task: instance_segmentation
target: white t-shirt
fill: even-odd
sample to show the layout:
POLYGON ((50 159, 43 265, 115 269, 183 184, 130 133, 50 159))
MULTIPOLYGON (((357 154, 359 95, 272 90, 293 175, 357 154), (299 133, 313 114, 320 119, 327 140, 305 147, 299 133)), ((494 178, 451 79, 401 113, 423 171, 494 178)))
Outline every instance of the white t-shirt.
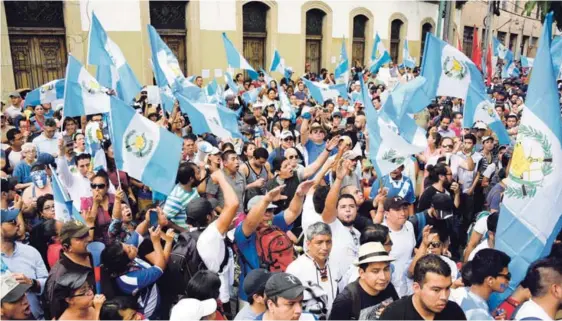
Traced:
POLYGON ((554 320, 544 311, 545 310, 541 307, 531 299, 521 305, 521 306, 514 317, 514 320, 521 320, 525 318, 534 318, 547 321, 554 320))
POLYGON ((474 249, 470 254, 468 258, 468 262, 469 261, 473 260, 474 257, 478 251, 489 248, 488 240, 486 239, 484 239, 479 245, 474 248, 474 249))
POLYGON ((475 231, 482 235, 485 235, 487 232, 488 231, 487 226, 487 220, 488 216, 484 217, 483 217, 476 221, 474 225, 473 231, 475 231))
POLYGON ((22 160, 22 158, 21 151, 17 152, 12 150, 8 156, 10 166, 13 170, 22 160))
POLYGON ((306 236, 306 232, 309 226, 317 222, 322 221, 322 216, 316 212, 314 208, 313 197, 314 190, 311 189, 307 195, 304 202, 301 217, 301 224, 304 235, 303 247, 306 254, 307 249, 306 240, 307 242, 306 236))
MULTIPOLYGON (((394 258, 395 273, 400 276, 404 276, 409 266, 408 262, 410 262, 416 243, 414 228, 411 222, 407 220, 400 231, 394 231, 389 228, 390 232, 390 237, 393 243, 392 249, 389 255, 394 258)), ((402 277, 394 279, 393 280, 393 284, 397 292, 400 297, 407 295, 409 287, 409 282, 402 277), (394 284, 395 280, 398 284, 394 284)), ((388 226, 385 219, 382 225, 388 226)))
POLYGON ((353 227, 349 228, 343 225, 339 219, 337 219, 329 225, 331 229, 332 233, 333 246, 330 255, 330 259, 333 264, 332 266, 338 275, 344 275, 347 271, 349 267, 358 257, 360 233, 358 230, 353 227))
MULTIPOLYGON (((335 270, 331 269, 328 260, 327 271, 328 279, 322 283, 321 274, 313 260, 308 255, 301 255, 287 267, 285 272, 295 276, 306 286, 308 283, 320 285, 328 297, 328 301, 327 305, 328 313, 330 312, 332 305, 338 292, 338 282, 340 277, 335 270)), ((310 293, 306 290, 304 293, 304 301, 309 300, 310 298, 310 293)))

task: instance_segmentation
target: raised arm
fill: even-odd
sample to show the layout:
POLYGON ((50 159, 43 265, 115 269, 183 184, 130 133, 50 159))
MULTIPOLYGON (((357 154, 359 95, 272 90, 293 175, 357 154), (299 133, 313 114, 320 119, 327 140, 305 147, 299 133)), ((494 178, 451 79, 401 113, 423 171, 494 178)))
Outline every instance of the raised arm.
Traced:
POLYGON ((303 118, 303 120, 301 124, 301 133, 300 137, 302 146, 304 147, 308 140, 309 136, 309 126, 310 118, 303 118))
POLYGON ((124 197, 124 193, 120 187, 116 191, 114 204, 113 206, 112 217, 113 219, 122 220, 121 205, 121 201, 122 201, 124 197))
POLYGON ((334 181, 326 198, 325 208, 322 213, 322 219, 324 223, 329 224, 333 223, 337 218, 337 204, 339 195, 341 188, 343 178, 348 174, 348 166, 345 166, 343 158, 337 162, 336 177, 334 181))
POLYGON ((236 214, 236 212, 239 206, 239 201, 235 192, 231 185, 229 184, 224 175, 223 171, 219 170, 214 172, 211 176, 211 178, 215 184, 219 185, 219 186, 222 191, 224 199, 224 206, 216 223, 217 228, 220 233, 224 235, 228 231, 228 227, 229 227, 236 214))
POLYGON ((284 212, 284 218, 287 225, 292 224, 298 217, 301 214, 303 205, 304 199, 311 187, 314 185, 314 181, 310 180, 309 181, 305 181, 299 184, 296 191, 294 196, 290 203, 288 208, 284 212))
POLYGON ((319 170, 321 166, 325 163, 333 149, 338 145, 339 140, 339 136, 335 136, 327 143, 325 148, 322 152, 313 163, 308 166, 304 168, 304 178, 307 179, 319 170))
POLYGON ((280 193, 284 190, 285 185, 280 185, 267 193, 257 205, 251 208, 246 218, 242 223, 242 231, 246 237, 250 236, 257 228, 262 220, 263 215, 265 212, 268 205, 272 202, 288 198, 280 193))

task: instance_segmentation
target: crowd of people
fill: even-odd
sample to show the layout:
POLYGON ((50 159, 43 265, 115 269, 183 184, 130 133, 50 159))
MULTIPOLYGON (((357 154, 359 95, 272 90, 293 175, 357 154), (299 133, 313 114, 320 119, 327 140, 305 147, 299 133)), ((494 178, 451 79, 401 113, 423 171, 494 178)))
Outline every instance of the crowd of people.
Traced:
MULTIPOLYGON (((183 139, 182 157, 174 189, 167 195, 160 194, 116 167, 106 113, 66 118, 61 104, 25 105, 25 92, 11 92, 8 104, 2 104, 1 200, 1 318, 8 320, 51 319, 60 320, 324 320, 484 320, 488 319, 551 320, 562 317, 562 235, 558 235, 549 256, 531 264, 523 282, 502 305, 492 310, 487 302, 492 294, 505 292, 510 282, 509 256, 495 248, 495 236, 514 144, 500 145, 496 135, 481 121, 464 128, 462 99, 441 96, 414 117, 417 125, 427 131, 427 150, 408 157, 403 165, 379 178, 371 162, 365 105, 353 96, 361 91, 359 77, 364 77, 374 108, 379 112, 392 85, 355 67, 348 88, 348 93, 318 105, 301 79, 282 78, 279 83, 290 100, 292 113, 281 110, 277 81, 266 82, 262 73, 253 81, 238 73, 234 80, 238 94, 227 86, 224 91, 226 107, 238 112, 241 138, 222 139, 210 133, 195 136, 188 117, 177 104, 171 114, 148 102, 146 89, 135 104, 138 113, 157 123, 183 139), (73 207, 80 212, 82 220, 62 221, 56 210, 52 180, 56 175, 68 191, 73 207), (94 242, 104 243, 100 271, 96 270, 88 245, 94 242), (90 141, 98 141, 105 157, 102 167, 96 166, 90 141), (243 93, 258 87, 262 89, 255 103, 245 102, 243 93)), ((515 79, 493 78, 488 94, 514 143, 523 109, 527 85, 525 75, 515 79)), ((334 75, 323 68, 319 74, 312 73, 307 63, 304 79, 334 85, 334 75)), ((412 80, 420 74, 418 69, 398 69, 396 82, 412 80)), ((203 78, 197 77, 194 82, 202 88, 203 78)))

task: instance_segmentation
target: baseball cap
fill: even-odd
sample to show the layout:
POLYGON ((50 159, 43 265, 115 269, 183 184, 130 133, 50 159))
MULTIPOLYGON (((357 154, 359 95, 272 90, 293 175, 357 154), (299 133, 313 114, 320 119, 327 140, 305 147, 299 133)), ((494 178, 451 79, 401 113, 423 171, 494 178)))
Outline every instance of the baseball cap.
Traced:
POLYGON ((205 198, 198 198, 191 201, 187 204, 186 210, 188 219, 192 219, 195 221, 201 221, 203 218, 212 213, 213 208, 210 202, 205 198))
POLYGON ((359 257, 355 260, 354 265, 358 266, 359 265, 367 263, 380 262, 390 262, 394 260, 384 248, 383 244, 379 242, 369 242, 360 246, 359 251, 359 257))
POLYGON ((285 139, 289 137, 294 137, 291 131, 288 131, 287 130, 283 131, 280 135, 280 138, 283 139, 285 139))
MULTIPOLYGON (((264 197, 264 195, 257 195, 253 197, 248 201, 247 208, 249 209, 255 206, 260 202, 261 202, 264 197)), ((278 207, 272 203, 270 203, 267 208, 268 209, 274 209, 278 207)))
POLYGON ((254 130, 249 126, 242 126, 240 130, 241 133, 247 133, 252 135, 254 134, 254 130))
POLYGON ((337 111, 333 113, 332 112, 332 117, 337 117, 342 118, 342 116, 341 112, 337 111))
POLYGON ((494 140, 493 136, 483 136, 482 138, 482 142, 484 142, 488 140, 492 140, 492 141, 494 140))
POLYGON ((3 303, 7 302, 8 303, 12 303, 18 301, 27 291, 31 286, 30 284, 21 284, 14 278, 10 272, 6 272, 0 277, 1 297, 1 302, 3 303))
POLYGON ((272 275, 269 271, 261 268, 250 271, 244 280, 243 288, 245 293, 249 297, 253 296, 254 294, 264 292, 265 288, 265 285, 272 275))
POLYGON ((282 120, 291 120, 291 116, 290 113, 285 112, 283 113, 282 114, 280 118, 282 120))
POLYGON ((453 215, 454 204, 451 196, 445 193, 436 193, 431 200, 431 205, 437 212, 439 219, 447 219, 453 215))
POLYGON ((217 309, 217 303, 215 299, 209 299, 201 301, 193 298, 181 299, 172 309, 170 316, 170 321, 191 320, 200 320, 204 317, 213 314, 217 309))
POLYGON ((325 128, 320 124, 316 122, 311 125, 310 129, 311 133, 313 130, 321 130, 325 132, 326 132, 325 128))
POLYGON ((258 101, 259 102, 254 102, 256 103, 252 104, 252 108, 262 108, 264 107, 263 103, 258 101))
POLYGON ((265 295, 270 298, 276 296, 278 296, 289 300, 293 300, 299 297, 303 294, 305 288, 297 277, 291 274, 283 272, 279 272, 272 275, 266 283, 265 288, 265 295))
POLYGON ((391 209, 401 209, 404 205, 408 205, 410 204, 401 197, 397 196, 393 197, 387 198, 386 199, 384 203, 384 209, 387 211, 391 209))
POLYGON ((360 154, 353 150, 349 150, 345 152, 344 151, 343 157, 342 155, 343 159, 348 160, 354 160, 358 158, 361 158, 361 154, 360 154))
POLYGON ((36 163, 35 161, 34 165, 47 165, 56 166, 54 157, 50 154, 46 153, 40 153, 37 158, 36 163))
POLYGON ((1 217, 1 223, 8 222, 16 219, 21 210, 18 209, 2 209, 1 211, 0 209, 1 217))
POLYGON ((487 127, 484 123, 480 122, 478 122, 474 124, 473 128, 475 129, 479 129, 486 130, 487 128, 487 127))
POLYGON ((217 147, 213 146, 210 151, 209 154, 214 155, 220 154, 220 150, 217 147))
POLYGON ((60 233, 61 243, 66 244, 64 243, 69 243, 71 238, 80 238, 84 236, 89 233, 89 227, 83 223, 76 220, 72 220, 65 223, 62 228, 60 233))
POLYGON ((15 92, 11 92, 9 95, 10 98, 14 97, 15 98, 21 98, 21 96, 19 92, 17 91, 13 91, 15 92))

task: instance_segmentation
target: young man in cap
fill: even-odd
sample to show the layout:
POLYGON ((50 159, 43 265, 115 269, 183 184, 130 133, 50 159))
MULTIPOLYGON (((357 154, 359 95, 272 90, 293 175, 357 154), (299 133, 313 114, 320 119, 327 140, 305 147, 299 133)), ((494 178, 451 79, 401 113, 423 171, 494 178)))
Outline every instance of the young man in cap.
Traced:
POLYGON ((408 216, 413 215, 414 211, 413 205, 416 199, 414 192, 414 186, 411 179, 403 174, 405 167, 402 165, 380 179, 375 180, 372 185, 369 197, 373 199, 380 192, 380 188, 388 189, 387 197, 393 197, 397 196, 403 198, 408 203, 407 212, 408 216))
POLYGON ((386 307, 390 303, 399 299, 398 295, 394 287, 391 283, 391 268, 390 264, 393 260, 380 242, 369 242, 361 245, 358 258, 354 263, 359 269, 359 279, 347 285, 343 291, 336 297, 332 309, 329 320, 371 320, 378 319, 381 313, 386 307))
POLYGON ((382 320, 467 320, 461 308, 455 303, 448 300, 452 283, 451 276, 450 266, 438 256, 433 254, 429 254, 420 259, 415 266, 414 275, 414 295, 406 296, 391 304, 385 309, 380 318, 382 320))
POLYGON ((272 275, 266 283, 265 287, 266 305, 266 311, 255 318, 255 320, 315 320, 311 314, 303 313, 302 306, 303 295, 305 288, 297 277, 287 273, 280 272, 272 275))
POLYGON ((0 293, 1 297, 0 318, 4 320, 31 320, 33 316, 31 310, 26 294, 28 290, 33 286, 31 285, 18 282, 10 272, 3 274, 0 278, 0 283, 1 289, 0 293))
POLYGON ((562 263, 559 258, 547 258, 535 262, 529 267, 524 283, 528 286, 531 293, 531 299, 521 305, 514 318, 516 320, 555 320, 556 315, 562 306, 562 263))
POLYGON ((285 130, 283 131, 282 131, 279 137, 280 141, 280 146, 274 149, 269 155, 268 162, 272 165, 273 165, 273 161, 277 158, 285 157, 284 156, 284 152, 289 148, 291 148, 295 146, 295 138, 291 131, 285 130))
POLYGON ((43 310, 40 303, 39 294, 41 293, 48 275, 46 267, 40 253, 34 247, 17 242, 19 225, 18 219, 19 209, 1 210, 1 235, 2 239, 1 248, 1 259, 3 267, 10 271, 17 282, 31 286, 27 295, 33 315, 38 319, 43 318, 43 310))
POLYGON ((259 315, 265 312, 266 308, 265 303, 265 287, 266 283, 272 275, 269 271, 260 268, 251 271, 246 277, 244 284, 244 290, 248 297, 248 301, 249 305, 244 306, 235 317, 234 320, 254 320, 259 315))
POLYGON ((322 125, 315 122, 310 125, 311 119, 311 114, 307 112, 302 116, 303 120, 301 126, 301 131, 300 142, 306 151, 307 156, 306 159, 306 163, 309 164, 313 163, 326 148, 326 131, 322 125))
POLYGON ((414 233, 416 238, 416 242, 418 246, 421 244, 423 236, 423 231, 426 226, 431 226, 443 228, 452 228, 452 224, 454 205, 453 200, 449 194, 443 193, 435 193, 431 199, 431 203, 430 208, 422 212, 416 214, 408 218, 408 219, 412 224, 414 228, 414 233))
POLYGON ((11 105, 7 107, 4 111, 4 114, 12 119, 14 119, 18 116, 22 115, 21 110, 22 112, 22 98, 19 92, 15 91, 9 94, 11 105))

